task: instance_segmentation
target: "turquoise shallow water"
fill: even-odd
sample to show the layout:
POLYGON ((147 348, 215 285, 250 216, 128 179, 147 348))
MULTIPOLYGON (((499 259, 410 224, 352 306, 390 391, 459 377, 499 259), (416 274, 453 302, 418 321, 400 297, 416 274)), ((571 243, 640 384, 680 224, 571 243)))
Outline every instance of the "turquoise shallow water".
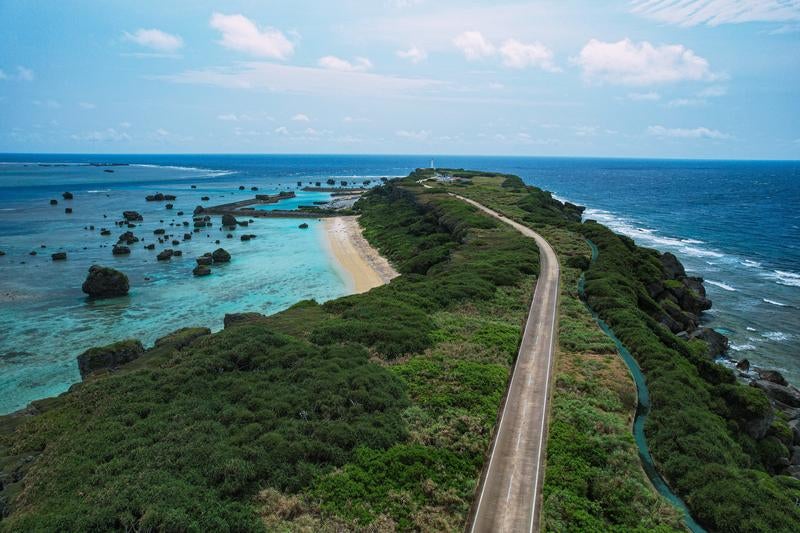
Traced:
MULTIPOLYGON (((74 358, 86 348, 125 338, 138 338, 146 345, 178 327, 197 325, 220 329, 225 313, 251 311, 271 314, 308 297, 322 301, 346 294, 350 289, 328 254, 321 222, 314 219, 256 219, 247 227, 228 232, 220 230, 218 217, 212 217, 213 226, 195 234, 181 222, 190 221, 193 207, 201 203, 210 204, 253 196, 219 180, 217 173, 179 169, 114 168, 113 183, 85 184, 71 175, 80 172, 100 173, 102 169, 75 167, 57 170, 67 175, 58 180, 59 190, 71 190, 76 197, 69 202, 49 190, 34 192, 28 197, 0 203, 0 248, 8 254, 0 259, 0 414, 21 408, 32 400, 61 393, 80 378, 74 358), (100 264, 121 270, 130 277, 131 289, 127 297, 89 301, 80 289, 89 265, 100 264), (144 241, 132 245, 130 256, 112 256, 110 247, 127 228, 112 225, 125 209, 138 210, 145 220, 131 230, 144 241), (197 278, 191 275, 195 257, 222 246, 234 256, 230 264, 212 267, 212 276, 197 278), (178 196, 170 212, 163 202, 145 202, 144 196, 158 191, 178 196), (162 227, 180 241, 180 245, 159 244, 152 230, 162 227), (165 248, 181 249, 184 256, 163 262, 154 259, 158 251, 165 248), (142 173, 168 179, 159 183, 135 183, 136 177, 142 173), (67 251, 68 261, 54 263, 49 255, 56 251, 67 251), (257 238, 243 243, 239 238, 240 233, 256 234, 257 238), (104 237, 98 233, 103 226, 112 230, 112 236, 104 237), (154 252, 143 248, 147 242, 157 243, 154 252), (58 206, 49 206, 49 198, 58 198, 58 206), (297 228, 302 221, 310 224, 307 230, 297 228), (74 214, 65 214, 64 207, 71 206, 74 214), (193 234, 191 240, 183 241, 186 232, 193 234), (202 202, 201 196, 211 196, 210 202, 202 202), (133 183, 116 184, 133 177, 133 183), (83 229, 94 224, 95 231, 83 229)), ((40 179, 54 169, 32 167, 14 169, 19 174, 28 174, 29 181, 40 179)), ((296 203, 318 200, 319 194, 300 193, 296 203)), ((278 192, 271 184, 259 183, 264 192, 278 192)), ((109 172, 97 178, 108 180, 109 172)), ((0 170, 12 173, 9 165, 0 170)), ((25 182, 18 174, 13 180, 25 182)))

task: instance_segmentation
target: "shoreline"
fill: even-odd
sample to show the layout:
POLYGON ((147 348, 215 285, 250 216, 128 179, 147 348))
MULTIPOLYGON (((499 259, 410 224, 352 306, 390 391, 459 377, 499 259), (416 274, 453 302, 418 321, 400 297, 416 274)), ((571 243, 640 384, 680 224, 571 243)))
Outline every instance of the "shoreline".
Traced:
POLYGON ((326 247, 338 267, 346 276, 349 288, 353 294, 359 294, 388 283, 399 274, 392 266, 376 249, 372 247, 364 237, 357 216, 341 216, 322 219, 326 247))

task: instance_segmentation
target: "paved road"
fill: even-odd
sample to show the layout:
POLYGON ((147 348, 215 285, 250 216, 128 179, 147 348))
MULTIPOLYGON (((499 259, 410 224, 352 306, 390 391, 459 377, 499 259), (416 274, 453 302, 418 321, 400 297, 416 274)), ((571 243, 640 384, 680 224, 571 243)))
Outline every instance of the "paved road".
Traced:
POLYGON ((547 423, 552 364, 556 344, 559 283, 559 263, 555 253, 547 241, 534 231, 497 213, 470 199, 454 195, 513 227, 524 235, 535 240, 540 252, 540 271, 503 411, 500 419, 488 464, 476 495, 470 532, 531 532, 539 530, 541 506, 541 492, 544 476, 544 458, 546 445, 547 423))

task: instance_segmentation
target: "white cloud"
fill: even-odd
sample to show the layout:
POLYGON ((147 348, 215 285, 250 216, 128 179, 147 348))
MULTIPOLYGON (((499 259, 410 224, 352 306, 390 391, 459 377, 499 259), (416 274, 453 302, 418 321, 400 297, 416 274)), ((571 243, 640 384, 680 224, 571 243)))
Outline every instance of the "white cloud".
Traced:
POLYGON ((415 64, 419 63, 423 61, 427 58, 427 52, 422 48, 416 47, 418 46, 414 46, 405 50, 397 50, 396 55, 400 58, 405 59, 415 64))
POLYGON ((128 32, 123 33, 125 39, 145 47, 164 52, 174 53, 179 49, 183 47, 183 41, 181 37, 156 29, 147 29, 139 28, 132 34, 128 32))
POLYGON ((682 107, 697 106, 705 104, 705 100, 693 98, 679 98, 668 101, 666 105, 668 107, 682 107))
POLYGON ((421 78, 406 78, 382 75, 364 72, 347 72, 311 67, 302 67, 263 62, 246 62, 230 67, 211 67, 203 69, 185 71, 177 74, 153 77, 177 83, 207 85, 246 90, 258 89, 279 92, 330 95, 338 94, 380 96, 378 97, 398 96, 409 97, 413 92, 442 86, 443 82, 421 78))
POLYGON ((635 101, 656 101, 660 99, 661 95, 656 92, 652 92, 640 93, 634 92, 627 95, 628 99, 635 101))
POLYGON ((324 69, 346 72, 361 72, 371 69, 373 65, 370 60, 364 57, 357 57, 354 62, 351 62, 332 55, 321 57, 318 61, 318 65, 324 69))
POLYGON ((33 100, 32 103, 37 106, 41 107, 45 107, 51 109, 57 109, 61 107, 60 102, 52 99, 47 99, 45 100, 33 100))
POLYGON ((703 98, 715 97, 719 97, 723 96, 727 94, 727 87, 723 86, 710 86, 698 92, 698 97, 703 98))
POLYGON ((256 56, 284 60, 290 57, 294 51, 294 46, 281 31, 269 27, 261 29, 251 20, 241 14, 227 15, 215 12, 210 19, 210 25, 222 33, 222 38, 218 43, 226 48, 247 53, 256 56))
POLYGON ((399 130, 395 132, 398 137, 421 141, 428 139, 430 135, 430 131, 426 130, 413 131, 405 130, 399 130))
POLYGON ((632 5, 632 12, 658 21, 686 27, 704 24, 711 26, 752 22, 779 22, 800 21, 800 3, 796 0, 662 0, 658 1, 648 0, 633 0, 632 5))
POLYGON ((317 136, 321 133, 313 128, 309 127, 310 128, 306 128, 305 133, 307 135, 313 136, 317 136))
POLYGON ((27 68, 23 66, 16 66, 16 74, 10 74, 5 72, 4 70, 0 69, 0 80, 21 81, 33 81, 35 77, 32 69, 27 68))
POLYGON ((34 81, 34 75, 33 70, 27 68, 22 66, 17 66, 17 72, 16 79, 23 81, 34 81))
POLYGON ((494 55, 496 50, 493 44, 488 40, 478 31, 467 31, 460 34, 453 39, 453 43, 464 55, 466 59, 471 61, 485 58, 494 55))
POLYGON ((159 137, 166 137, 170 135, 170 132, 162 128, 157 128, 154 133, 159 137))
POLYGON ((281 126, 277 128, 273 131, 277 134, 284 135, 288 135, 289 133, 288 129, 285 126, 281 126))
POLYGON ((630 85, 647 85, 687 80, 708 81, 719 77, 711 72, 708 61, 680 44, 655 46, 646 41, 635 43, 627 38, 617 42, 607 42, 591 39, 583 48, 578 57, 572 60, 582 68, 584 77, 588 81, 630 85))
POLYGON ((727 139, 731 136, 714 129, 710 129, 706 127, 686 128, 667 128, 660 125, 647 127, 647 134, 651 136, 696 139, 704 138, 713 139, 727 139))
POLYGON ((232 113, 228 113, 226 114, 221 114, 217 116, 217 119, 223 121, 238 121, 238 118, 236 114, 232 113))
POLYGON ((107 128, 107 129, 78 134, 71 135, 72 140, 100 142, 122 142, 131 140, 131 136, 124 132, 121 132, 113 128, 107 128))
POLYGON ((561 70, 553 63, 553 52, 540 42, 524 43, 514 39, 506 39, 499 48, 498 48, 479 31, 468 31, 460 34, 453 40, 453 44, 463 53, 466 59, 472 61, 487 58, 499 53, 502 59, 503 65, 510 68, 521 69, 529 67, 536 67, 553 73, 561 70))
POLYGON ((131 127, 131 123, 124 121, 119 124, 119 126, 126 129, 131 127))
POLYGON ((300 113, 294 115, 291 119, 292 121, 303 122, 310 122, 310 119, 306 114, 300 113))
POLYGON ((581 137, 592 136, 596 135, 598 128, 595 126, 576 126, 574 129, 575 135, 581 137))
POLYGON ((541 43, 537 42, 528 44, 512 39, 507 39, 499 49, 504 65, 511 68, 522 69, 529 67, 535 67, 552 72, 556 72, 561 70, 553 63, 553 51, 541 43))
POLYGON ((90 102, 79 102, 79 106, 83 109, 89 110, 97 108, 95 104, 90 102))

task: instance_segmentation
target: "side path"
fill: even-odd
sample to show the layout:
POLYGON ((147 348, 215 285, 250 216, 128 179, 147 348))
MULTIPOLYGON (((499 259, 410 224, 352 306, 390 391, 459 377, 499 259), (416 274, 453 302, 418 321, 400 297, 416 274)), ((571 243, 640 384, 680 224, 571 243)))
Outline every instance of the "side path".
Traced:
POLYGON ((489 460, 476 495, 470 526, 470 532, 531 532, 539 530, 541 506, 541 491, 544 478, 544 458, 546 442, 551 375, 556 344, 560 269, 557 256, 547 241, 536 232, 472 200, 453 194, 458 198, 511 226, 524 235, 535 240, 540 252, 540 271, 503 411, 498 425, 489 460))

